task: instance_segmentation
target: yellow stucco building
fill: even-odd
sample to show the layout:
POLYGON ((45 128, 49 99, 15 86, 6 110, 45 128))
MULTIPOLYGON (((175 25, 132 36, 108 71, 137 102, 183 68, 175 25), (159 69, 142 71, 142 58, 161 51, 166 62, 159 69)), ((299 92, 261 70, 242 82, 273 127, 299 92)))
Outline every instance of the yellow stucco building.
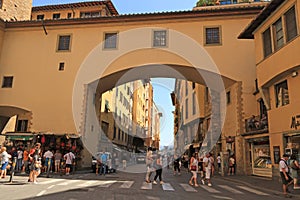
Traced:
POLYGON ((295 153, 300 160, 300 135, 299 128, 300 124, 299 111, 299 106, 300 96, 298 90, 298 86, 300 83, 300 79, 298 75, 300 67, 300 60, 298 53, 300 49, 299 28, 299 24, 300 0, 285 1, 281 0, 274 0, 250 23, 240 35, 239 38, 244 39, 254 39, 255 45, 255 56, 257 79, 257 85, 256 100, 263 99, 267 111, 268 129, 269 131, 263 134, 259 132, 255 132, 250 136, 245 136, 251 144, 249 151, 255 152, 260 150, 265 154, 271 158, 271 162, 270 171, 273 168, 274 175, 278 174, 278 164, 282 155, 286 153, 290 154, 295 153), (268 141, 267 145, 257 150, 256 146, 262 141, 268 141))
MULTIPOLYGON (((253 173, 249 149, 253 142, 248 133, 246 120, 253 115, 258 116, 266 101, 257 102, 258 98, 267 99, 263 92, 256 93, 255 79, 261 91, 273 84, 270 77, 281 77, 282 70, 266 72, 262 68, 269 70, 272 57, 283 51, 277 51, 266 59, 262 59, 262 51, 257 40, 238 39, 239 35, 269 2, 257 2, 234 5, 218 5, 206 7, 197 7, 189 11, 125 15, 119 15, 111 1, 80 3, 35 7, 22 19, 12 20, 2 17, 5 21, 0 21, 0 74, 2 86, 0 90, 0 102, 1 128, 5 126, 10 117, 17 115, 20 129, 15 132, 23 132, 65 134, 80 134, 85 145, 96 146, 94 142, 100 129, 99 116, 95 111, 95 107, 101 94, 114 88, 116 83, 121 80, 121 84, 137 80, 145 80, 154 77, 176 78, 207 86, 209 90, 202 86, 201 91, 219 91, 213 97, 222 107, 211 112, 209 106, 201 113, 206 104, 204 99, 199 111, 201 118, 205 119, 203 130, 210 124, 222 133, 220 141, 220 150, 234 152, 237 160, 238 173, 249 174, 253 173), (219 126, 213 117, 220 118, 223 126, 219 126), (220 116, 208 117, 210 113, 218 112, 220 116)), ((267 137, 269 132, 278 132, 280 127, 271 113, 282 112, 276 110, 289 107, 289 114, 296 117, 297 113, 292 111, 292 94, 292 86, 288 84, 290 103, 268 111, 269 127, 261 133, 267 137)), ((273 144, 283 150, 282 139, 273 144)), ((187 134, 194 135, 195 128, 188 130, 187 134)), ((192 121, 193 115, 188 114, 187 123, 192 121)), ((274 90, 270 90, 268 97, 272 97, 274 90)), ((270 98, 270 106, 277 104, 270 98)), ((144 126, 149 128, 149 122, 143 122, 144 126)), ((200 100, 206 95, 197 94, 200 100)), ((292 55, 288 62, 294 62, 292 55)), ((295 82, 297 77, 288 79, 295 82)), ((285 46, 291 48, 293 42, 285 46)), ((288 143, 293 143, 291 138, 288 143)))

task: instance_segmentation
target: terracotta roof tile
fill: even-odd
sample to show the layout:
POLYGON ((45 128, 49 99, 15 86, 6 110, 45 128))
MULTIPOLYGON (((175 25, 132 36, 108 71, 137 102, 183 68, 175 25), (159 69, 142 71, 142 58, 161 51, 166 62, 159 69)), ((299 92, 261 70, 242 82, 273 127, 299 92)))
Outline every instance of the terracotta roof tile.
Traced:
POLYGON ((89 1, 87 2, 83 2, 73 3, 63 4, 49 5, 32 7, 32 12, 43 11, 61 10, 73 8, 87 7, 92 6, 97 6, 106 5, 112 14, 113 15, 118 15, 118 12, 111 1, 89 1))
MULTIPOLYGON (((237 7, 227 7, 225 6, 221 8, 218 7, 209 9, 210 10, 204 9, 197 10, 177 11, 162 12, 148 13, 128 14, 113 16, 105 16, 89 18, 74 18, 70 19, 46 20, 43 23, 48 26, 64 25, 85 24, 105 23, 124 22, 129 22, 159 20, 166 20, 175 19, 173 20, 182 19, 192 18, 215 17, 219 17, 231 15, 246 15, 250 14, 255 15, 259 13, 265 6, 265 4, 256 4, 256 5, 237 7)), ((43 22, 34 20, 27 21, 6 22, 6 28, 13 27, 30 27, 39 26, 43 22)))

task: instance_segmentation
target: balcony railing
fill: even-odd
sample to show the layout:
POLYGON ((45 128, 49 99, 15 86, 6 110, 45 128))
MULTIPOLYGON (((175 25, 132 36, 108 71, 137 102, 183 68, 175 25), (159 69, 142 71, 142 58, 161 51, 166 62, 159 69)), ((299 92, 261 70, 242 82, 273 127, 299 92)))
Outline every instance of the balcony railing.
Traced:
POLYGON ((245 127, 246 133, 263 133, 268 132, 268 121, 266 115, 259 116, 255 116, 253 115, 252 117, 245 120, 245 127))

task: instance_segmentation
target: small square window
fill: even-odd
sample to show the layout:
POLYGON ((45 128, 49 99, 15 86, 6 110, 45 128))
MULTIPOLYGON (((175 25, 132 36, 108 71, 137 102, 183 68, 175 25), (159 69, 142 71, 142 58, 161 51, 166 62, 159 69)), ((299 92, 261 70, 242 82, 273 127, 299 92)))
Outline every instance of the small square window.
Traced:
POLYGON ((156 47, 163 47, 167 46, 167 31, 165 30, 161 30, 163 31, 154 31, 153 34, 153 46, 156 47))
POLYGON ((60 13, 54 13, 53 15, 53 19, 60 19, 60 13))
POLYGON ((227 105, 228 104, 232 103, 231 102, 231 94, 229 90, 226 94, 227 105))
POLYGON ((64 36, 59 36, 58 47, 58 51, 66 51, 70 50, 70 42, 71 36, 69 35, 62 35, 64 36))
POLYGON ((4 76, 3 79, 2 84, 2 88, 12 88, 13 82, 13 76, 4 76))
POLYGON ((26 132, 28 128, 28 120, 17 120, 16 132, 26 132))
POLYGON ((271 31, 269 27, 268 29, 263 32, 262 35, 263 43, 264 57, 265 57, 269 56, 272 52, 272 46, 271 35, 271 31))
POLYGON ((284 81, 275 85, 276 105, 276 107, 279 107, 284 106, 289 104, 289 98, 288 87, 287 80, 284 81))
POLYGON ((65 63, 64 62, 60 62, 59 65, 59 71, 64 71, 65 65, 65 63))
POLYGON ((39 14, 41 15, 37 15, 37 20, 43 20, 44 18, 44 14, 39 14))
POLYGON ((297 26, 297 21, 296 17, 295 6, 294 6, 291 8, 284 14, 285 18, 286 34, 286 38, 287 42, 291 40, 297 36, 298 35, 297 26))
POLYGON ((105 33, 105 37, 104 46, 105 49, 115 49, 117 48, 117 44, 118 34, 116 33, 105 33))
POLYGON ((208 45, 221 44, 220 31, 220 27, 211 27, 209 28, 205 28, 205 44, 208 45))

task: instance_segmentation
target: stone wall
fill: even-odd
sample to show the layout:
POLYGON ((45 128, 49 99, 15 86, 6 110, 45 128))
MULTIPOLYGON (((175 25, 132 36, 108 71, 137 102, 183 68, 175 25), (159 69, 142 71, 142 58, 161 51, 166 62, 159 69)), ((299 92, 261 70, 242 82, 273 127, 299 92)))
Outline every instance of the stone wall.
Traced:
POLYGON ((17 21, 30 20, 31 16, 32 0, 2 0, 2 6, 0 10, 0 18, 1 18, 5 21, 17 21))

